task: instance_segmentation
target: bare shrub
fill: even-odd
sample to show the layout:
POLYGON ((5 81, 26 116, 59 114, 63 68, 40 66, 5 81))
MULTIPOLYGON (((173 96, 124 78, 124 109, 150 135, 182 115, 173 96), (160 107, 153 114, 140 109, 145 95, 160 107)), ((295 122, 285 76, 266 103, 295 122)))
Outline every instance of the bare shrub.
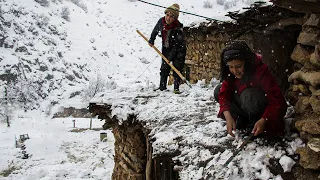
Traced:
POLYGON ((53 3, 58 4, 58 2, 62 3, 62 0, 51 0, 53 3))
POLYGON ((46 16, 43 14, 39 15, 41 16, 37 16, 36 23, 37 26, 41 28, 43 28, 47 26, 48 26, 50 19, 46 16))
POLYGON ((35 2, 39 3, 41 6, 48 7, 50 4, 51 3, 47 0, 35 0, 35 2))
POLYGON ((93 98, 93 97, 99 93, 104 91, 108 89, 115 89, 117 86, 116 82, 113 81, 115 80, 108 79, 107 81, 100 76, 102 75, 97 75, 97 77, 92 79, 89 81, 89 85, 83 89, 82 94, 82 99, 84 102, 88 101, 93 98))
POLYGON ((0 17, 2 17, 3 13, 2 6, 0 4, 0 17))
POLYGON ((217 0, 217 4, 220 5, 222 5, 223 6, 225 2, 225 0, 217 0))
POLYGON ((212 8, 213 4, 212 6, 212 3, 207 0, 208 1, 204 1, 204 3, 203 7, 206 8, 212 8))
POLYGON ((230 0, 232 1, 228 1, 224 3, 224 9, 226 10, 231 8, 235 6, 236 6, 237 2, 236 0, 230 0))
POLYGON ((83 2, 82 4, 81 0, 70 0, 70 1, 82 9, 86 12, 88 11, 87 7, 83 2))
POLYGON ((61 17, 67 21, 70 21, 70 16, 69 18, 70 12, 70 11, 68 7, 62 7, 61 13, 61 17))

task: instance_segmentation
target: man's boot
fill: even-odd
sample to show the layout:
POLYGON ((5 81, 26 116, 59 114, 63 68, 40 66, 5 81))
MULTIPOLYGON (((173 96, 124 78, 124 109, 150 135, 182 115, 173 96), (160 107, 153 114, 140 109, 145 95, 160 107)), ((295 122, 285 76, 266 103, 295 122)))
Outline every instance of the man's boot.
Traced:
POLYGON ((174 77, 174 93, 176 94, 180 94, 179 88, 180 82, 180 78, 174 77))
POLYGON ((160 86, 159 87, 160 91, 166 90, 167 89, 166 85, 167 87, 167 80, 168 76, 160 76, 160 86))

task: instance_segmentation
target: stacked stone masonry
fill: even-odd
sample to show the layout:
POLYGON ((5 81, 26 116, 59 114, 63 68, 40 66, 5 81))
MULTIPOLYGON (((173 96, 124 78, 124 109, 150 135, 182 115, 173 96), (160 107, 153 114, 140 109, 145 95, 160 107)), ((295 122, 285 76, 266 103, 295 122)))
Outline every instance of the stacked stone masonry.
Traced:
POLYGON ((225 33, 221 33, 216 30, 210 32, 194 29, 192 29, 186 33, 187 48, 186 63, 190 68, 189 76, 190 80, 190 83, 195 83, 199 80, 205 79, 208 84, 212 77, 218 77, 219 75, 220 63, 219 65, 220 59, 220 55, 221 51, 225 46, 225 44, 230 37, 225 33))
POLYGON ((295 66, 295 71, 289 76, 288 80, 290 84, 290 87, 288 91, 288 99, 295 107, 296 114, 295 121, 295 126, 298 130, 302 139, 306 142, 306 146, 297 150, 300 155, 300 165, 307 169, 320 170, 320 116, 320 14, 308 14, 305 19, 306 20, 302 27, 302 30, 297 40, 297 44, 291 56, 292 60, 296 62, 295 66))
POLYGON ((141 180, 146 179, 146 174, 147 156, 146 149, 147 151, 145 136, 141 129, 143 129, 140 125, 136 124, 124 124, 120 126, 113 126, 113 132, 115 139, 115 154, 114 158, 115 164, 114 170, 112 175, 112 179, 135 180, 141 180))

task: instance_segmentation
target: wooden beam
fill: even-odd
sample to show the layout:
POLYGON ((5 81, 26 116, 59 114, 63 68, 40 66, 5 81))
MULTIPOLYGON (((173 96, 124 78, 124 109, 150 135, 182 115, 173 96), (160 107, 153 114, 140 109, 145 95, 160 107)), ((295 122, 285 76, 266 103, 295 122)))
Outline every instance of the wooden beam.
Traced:
POLYGON ((290 10, 292 11, 306 13, 313 13, 320 14, 320 1, 318 0, 273 0, 272 2, 276 5, 290 10))
POLYGON ((287 26, 292 25, 298 25, 302 26, 305 21, 305 18, 303 17, 299 17, 301 18, 292 18, 282 19, 279 21, 275 23, 268 25, 266 29, 268 30, 283 29, 287 26))

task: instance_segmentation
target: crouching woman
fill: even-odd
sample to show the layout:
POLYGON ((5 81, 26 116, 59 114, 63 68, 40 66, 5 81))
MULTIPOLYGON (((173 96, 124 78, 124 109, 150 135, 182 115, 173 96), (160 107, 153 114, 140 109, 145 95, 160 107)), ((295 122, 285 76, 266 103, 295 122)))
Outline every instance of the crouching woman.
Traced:
POLYGON ((260 134, 271 136, 279 136, 284 135, 285 131, 283 118, 286 112, 287 106, 285 99, 274 77, 270 73, 267 65, 262 62, 262 57, 258 54, 253 53, 246 43, 243 41, 238 40, 230 42, 222 52, 220 65, 221 69, 220 79, 222 83, 215 88, 214 93, 215 98, 219 103, 221 107, 217 116, 226 120, 228 134, 234 136, 233 132, 237 129, 251 132, 256 136, 260 134))

